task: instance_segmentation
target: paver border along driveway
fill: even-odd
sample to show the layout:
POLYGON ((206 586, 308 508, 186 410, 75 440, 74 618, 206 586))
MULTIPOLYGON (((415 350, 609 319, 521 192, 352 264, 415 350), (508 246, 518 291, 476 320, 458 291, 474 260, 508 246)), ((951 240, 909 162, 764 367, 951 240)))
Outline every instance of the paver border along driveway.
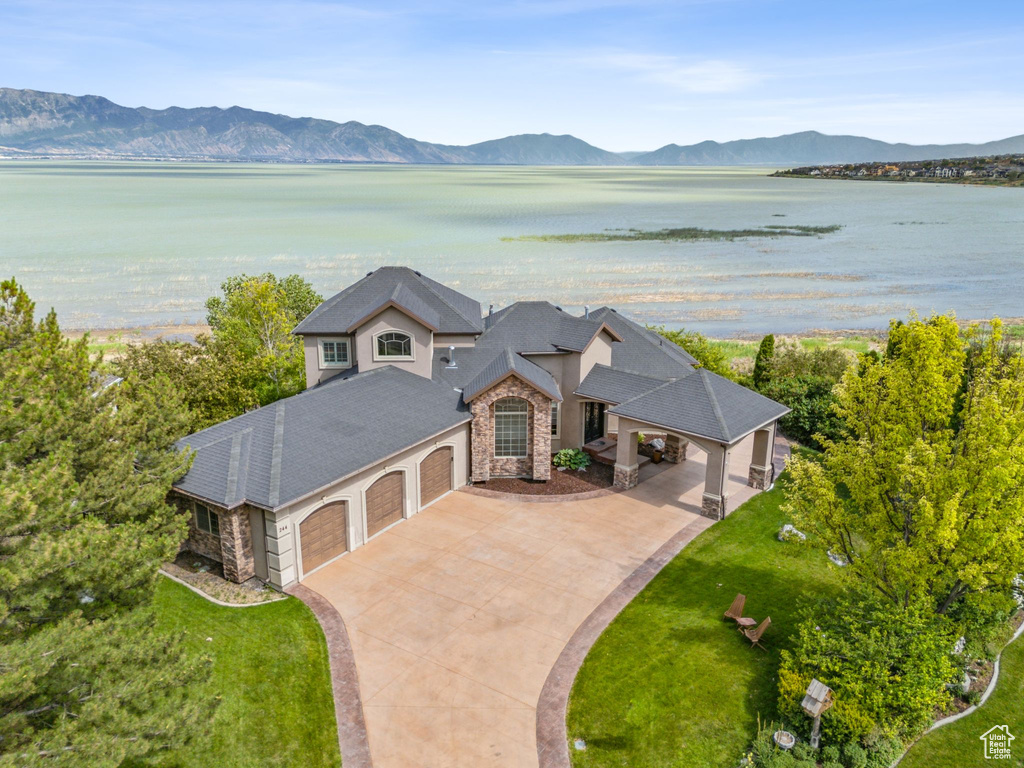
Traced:
MULTIPOLYGON (((698 453, 679 466, 644 467, 639 485, 630 491, 589 500, 546 503, 488 498, 455 492, 306 578, 301 584, 331 602, 347 627, 358 677, 372 763, 377 768, 447 768, 538 765, 537 704, 549 674, 577 629, 603 601, 665 544, 693 522, 703 528, 699 512, 704 476, 704 456, 698 453)), ((731 465, 731 509, 756 493, 745 485, 751 447, 749 439, 736 448, 731 465)))

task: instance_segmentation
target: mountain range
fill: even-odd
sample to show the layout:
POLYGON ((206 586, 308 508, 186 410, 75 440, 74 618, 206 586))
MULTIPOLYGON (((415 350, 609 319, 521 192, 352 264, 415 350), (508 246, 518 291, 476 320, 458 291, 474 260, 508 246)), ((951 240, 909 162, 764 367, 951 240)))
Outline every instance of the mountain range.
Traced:
POLYGON ((814 130, 774 137, 720 142, 708 141, 686 146, 670 144, 650 152, 611 153, 570 135, 524 134, 463 146, 438 144, 415 140, 383 126, 350 121, 343 123, 305 117, 297 118, 238 107, 167 108, 125 107, 97 95, 80 96, 0 87, 0 157, 134 158, 298 162, 347 162, 530 165, 637 165, 641 166, 726 165, 802 166, 835 163, 919 160, 1024 152, 1024 135, 981 144, 922 145, 892 144, 863 137, 826 135, 814 130))

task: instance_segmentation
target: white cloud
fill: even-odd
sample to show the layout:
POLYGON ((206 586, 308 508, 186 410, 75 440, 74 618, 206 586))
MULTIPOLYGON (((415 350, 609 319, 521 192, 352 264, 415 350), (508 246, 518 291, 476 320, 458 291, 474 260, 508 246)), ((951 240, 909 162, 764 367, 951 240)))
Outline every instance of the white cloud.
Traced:
POLYGON ((593 64, 633 74, 648 82, 667 86, 685 93, 705 94, 738 92, 745 89, 761 80, 763 76, 736 62, 714 59, 687 61, 675 56, 628 53, 612 53, 599 57, 588 57, 593 64))

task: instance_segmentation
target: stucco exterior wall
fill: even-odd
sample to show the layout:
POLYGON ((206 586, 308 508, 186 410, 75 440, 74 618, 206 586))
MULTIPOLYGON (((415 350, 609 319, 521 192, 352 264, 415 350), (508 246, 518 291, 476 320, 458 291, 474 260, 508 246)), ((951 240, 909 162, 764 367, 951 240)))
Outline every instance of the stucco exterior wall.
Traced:
POLYGON ((405 503, 405 517, 410 517, 419 511, 419 463, 437 448, 450 445, 453 450, 453 488, 458 488, 468 483, 469 465, 469 423, 467 422, 406 450, 389 459, 362 470, 358 473, 282 510, 265 513, 268 569, 270 582, 281 589, 306 576, 302 568, 299 524, 310 514, 328 502, 345 501, 348 505, 348 537, 350 549, 355 549, 365 543, 366 535, 364 502, 366 489, 381 476, 391 471, 402 471, 404 475, 405 503))
POLYGON ((434 334, 434 341, 435 347, 439 349, 450 346, 463 347, 473 347, 476 343, 477 336, 472 334, 434 334))
POLYGON ((321 366, 319 349, 320 341, 324 339, 331 340, 339 340, 350 339, 350 364, 355 365, 355 347, 350 337, 341 335, 304 335, 303 342, 306 382, 308 388, 327 380, 347 370, 349 367, 343 368, 335 367, 325 368, 321 366))
POLYGON ((587 376, 594 365, 599 364, 610 366, 612 353, 612 338, 603 330, 580 355, 580 368, 579 377, 581 382, 587 376))
POLYGON ((388 307, 355 331, 355 340, 356 358, 361 372, 388 365, 405 370, 430 378, 432 370, 433 336, 431 330, 394 307, 388 307), (412 349, 414 359, 410 361, 398 360, 391 358, 376 359, 376 335, 389 330, 396 330, 410 334, 413 340, 412 349))
POLYGON ((565 354, 528 355, 530 361, 551 373, 563 397, 563 402, 559 404, 560 409, 559 418, 559 436, 551 438, 550 445, 551 453, 556 452, 567 445, 563 442, 563 435, 574 434, 572 425, 573 421, 571 412, 574 407, 570 401, 577 399, 562 384, 564 376, 565 365, 573 355, 565 354), (569 412, 569 425, 567 428, 565 420, 569 412))

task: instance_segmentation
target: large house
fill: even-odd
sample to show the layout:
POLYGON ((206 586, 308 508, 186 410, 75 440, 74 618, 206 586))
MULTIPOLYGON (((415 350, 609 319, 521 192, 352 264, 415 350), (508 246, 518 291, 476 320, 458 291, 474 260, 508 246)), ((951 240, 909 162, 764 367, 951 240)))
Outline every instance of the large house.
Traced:
POLYGON ((177 501, 192 514, 188 548, 223 563, 226 578, 241 582, 257 576, 282 589, 461 486, 509 476, 548 480, 554 450, 598 444, 615 454, 614 484, 627 489, 638 483, 638 432, 666 434, 665 459, 682 462, 690 445, 708 454, 701 513, 717 519, 727 514, 730 451, 753 434, 753 457, 747 483, 760 489, 771 483, 776 422, 788 410, 775 402, 699 367, 683 349, 608 308, 573 316, 548 302, 519 302, 483 316, 479 302, 405 267, 382 267, 321 304, 294 329, 304 342, 307 391, 198 432, 181 441, 196 453, 189 473, 175 485, 177 501))

